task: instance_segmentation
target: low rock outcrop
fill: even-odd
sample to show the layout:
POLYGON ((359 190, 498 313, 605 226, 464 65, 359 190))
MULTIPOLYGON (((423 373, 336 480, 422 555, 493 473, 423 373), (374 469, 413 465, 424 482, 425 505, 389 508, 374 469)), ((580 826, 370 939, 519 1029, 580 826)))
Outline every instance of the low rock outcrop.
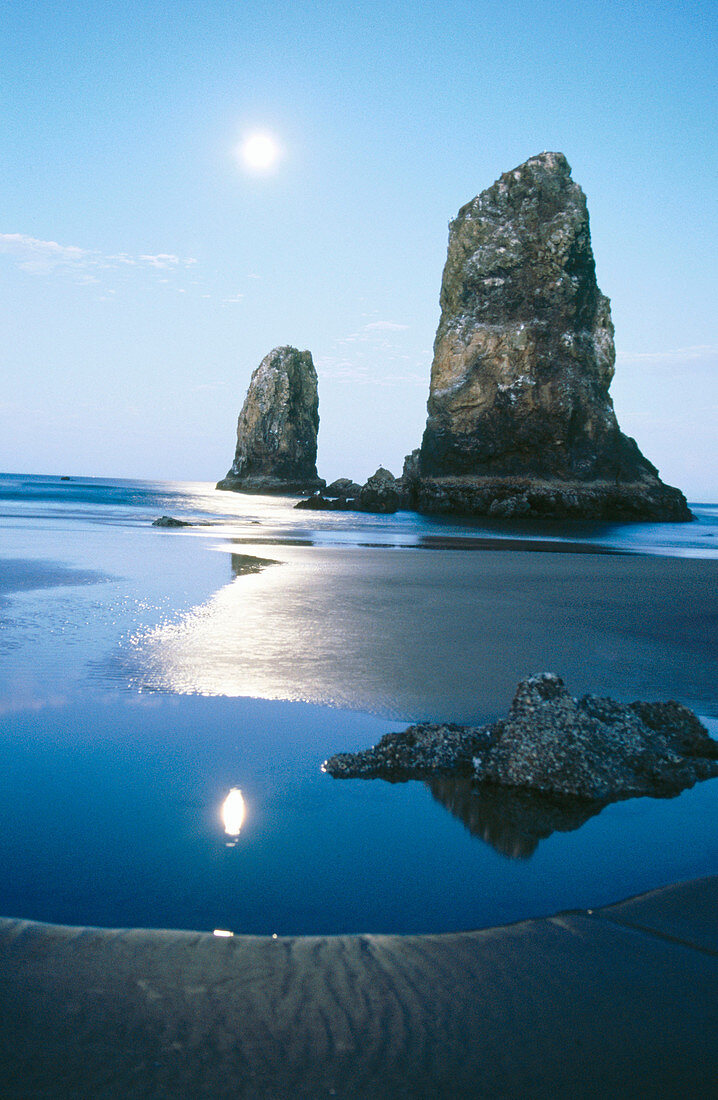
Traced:
POLYGON ((499 519, 583 519, 634 522, 648 521, 663 522, 667 521, 684 522, 692 518, 684 499, 676 496, 676 490, 661 483, 649 484, 643 482, 621 483, 605 481, 588 483, 552 481, 528 478, 464 477, 421 478, 414 489, 413 506, 417 511, 428 514, 464 514, 488 516, 499 519))
POLYGON ((701 780, 718 775, 718 746, 692 712, 677 702, 624 704, 591 695, 572 699, 559 676, 543 673, 520 682, 507 718, 485 727, 430 724, 415 725, 403 732, 385 735, 377 745, 360 753, 332 756, 323 769, 336 778, 434 779, 439 776, 472 776, 473 782, 603 803, 642 795, 671 796, 701 780))
POLYGON ((298 502, 295 507, 299 509, 339 511, 356 511, 379 514, 388 514, 396 512, 403 505, 404 495, 401 481, 393 476, 389 471, 380 466, 363 487, 347 478, 338 479, 312 496, 298 502))
POLYGON ((620 432, 609 393, 615 358, 610 302, 597 286, 585 194, 571 178, 569 165, 562 153, 541 153, 508 173, 462 208, 450 227, 448 252, 441 289, 441 317, 435 340, 426 426, 414 486, 414 502, 419 511, 504 515, 683 520, 691 519, 683 493, 660 482, 656 469, 641 453, 635 441, 620 432))
POLYGON ((217 483, 217 489, 259 493, 307 493, 323 487, 325 482, 318 478, 316 466, 318 428, 319 424, 317 375, 310 352, 285 346, 276 348, 265 357, 252 375, 247 395, 238 419, 236 452, 233 463, 225 478, 217 483))
POLYGON ((362 486, 349 478, 339 478, 328 485, 322 491, 322 495, 328 498, 336 500, 353 500, 357 498, 361 492, 362 486))

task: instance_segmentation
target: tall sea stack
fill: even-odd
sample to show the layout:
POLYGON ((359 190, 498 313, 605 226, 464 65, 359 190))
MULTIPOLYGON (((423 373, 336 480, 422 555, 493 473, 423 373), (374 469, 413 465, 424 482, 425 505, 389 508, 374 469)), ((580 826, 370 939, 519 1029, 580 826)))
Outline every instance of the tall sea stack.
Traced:
POLYGON ((253 372, 246 398, 238 419, 236 452, 233 463, 225 478, 217 483, 217 489, 259 493, 307 493, 323 487, 324 483, 317 475, 316 462, 319 419, 317 374, 309 351, 300 351, 290 346, 281 346, 271 351, 253 372))
POLYGON ((509 172, 460 210, 450 227, 448 252, 441 289, 441 317, 435 341, 427 419, 414 490, 419 511, 505 515, 532 515, 665 520, 691 519, 683 493, 662 483, 654 466, 643 456, 634 440, 621 433, 608 392, 616 361, 609 299, 597 287, 586 200, 563 154, 545 152, 509 172))

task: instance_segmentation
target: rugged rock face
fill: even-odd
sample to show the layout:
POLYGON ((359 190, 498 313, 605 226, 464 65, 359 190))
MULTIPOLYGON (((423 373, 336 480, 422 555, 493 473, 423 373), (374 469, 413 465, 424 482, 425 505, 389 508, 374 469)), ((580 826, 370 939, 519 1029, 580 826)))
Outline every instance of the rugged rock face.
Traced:
POLYGON ((420 486, 420 466, 421 452, 420 448, 416 448, 408 455, 404 459, 402 474, 399 480, 401 491, 401 507, 410 510, 415 510, 420 486))
POLYGON ((634 440, 620 433, 609 392, 615 357, 610 303, 597 286, 585 195, 571 177, 569 164, 561 153, 542 153, 511 171, 461 209, 451 226, 441 292, 441 317, 435 341, 427 419, 421 450, 416 498, 419 510, 488 513, 495 502, 506 509, 497 514, 590 515, 677 519, 691 518, 683 494, 660 483, 655 467, 641 454, 634 440))
POLYGON ((316 462, 318 427, 319 423, 317 377, 310 352, 285 346, 276 348, 265 357, 252 375, 247 395, 238 419, 236 452, 233 464, 225 478, 217 483, 217 488, 248 492, 305 493, 323 487, 324 483, 317 475, 316 462))
POLYGON ((579 700, 573 699, 558 676, 546 674, 530 678, 519 685, 509 715, 496 729, 496 742, 489 753, 480 752, 474 759, 474 778, 549 793, 559 793, 602 802, 639 795, 670 795, 718 772, 718 746, 691 711, 675 702, 626 705, 589 695, 579 700))
POLYGON ((355 754, 340 754, 327 760, 323 768, 337 778, 435 779, 441 776, 472 776, 472 781, 554 796, 567 796, 602 804, 639 795, 670 796, 702 779, 718 775, 718 742, 714 741, 691 711, 676 702, 623 704, 590 695, 574 700, 556 674, 541 674, 520 682, 507 718, 482 728, 429 724, 415 725, 403 732, 385 735, 375 747, 355 754))

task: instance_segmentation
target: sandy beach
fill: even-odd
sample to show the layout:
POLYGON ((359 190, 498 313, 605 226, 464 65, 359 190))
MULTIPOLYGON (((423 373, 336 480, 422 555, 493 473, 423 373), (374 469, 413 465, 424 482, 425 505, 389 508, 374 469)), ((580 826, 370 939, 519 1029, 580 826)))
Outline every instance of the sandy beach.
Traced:
MULTIPOLYGON (((571 1097, 708 1095, 718 1087, 715 916, 717 878, 663 887, 631 902, 575 911, 501 927, 439 935, 214 936, 203 933, 66 927, 8 918, 0 922, 3 1094, 9 1098, 246 1096, 571 1097)), ((705 716, 717 716, 718 560, 510 547, 404 549, 294 545, 258 537, 214 547, 211 561, 226 560, 225 582, 209 598, 165 622, 137 632, 132 646, 106 655, 98 667, 105 681, 172 694, 182 708, 182 692, 325 704, 394 719, 490 720, 505 713, 518 680, 532 671, 557 671, 575 694, 593 691, 623 700, 677 698, 705 716)), ((4 615, 14 614, 14 593, 98 585, 97 574, 20 560, 4 573, 4 615)))

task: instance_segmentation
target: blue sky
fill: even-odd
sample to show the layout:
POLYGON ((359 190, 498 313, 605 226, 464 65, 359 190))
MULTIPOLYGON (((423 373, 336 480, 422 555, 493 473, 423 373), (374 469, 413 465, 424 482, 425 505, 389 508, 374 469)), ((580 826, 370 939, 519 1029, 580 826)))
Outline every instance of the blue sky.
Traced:
POLYGON ((502 172, 544 149, 563 150, 588 198, 599 284, 612 301, 618 359, 612 391, 620 423, 668 479, 693 499, 718 499, 714 436, 718 401, 718 323, 716 319, 716 8, 698 3, 490 2, 277 3, 233 2, 4 2, 2 10, 0 116, 3 184, 0 223, 0 313, 1 319, 0 470, 213 480, 225 473, 233 456, 236 420, 251 372, 272 346, 289 343, 312 350, 320 381, 319 473, 365 478, 380 462, 399 472, 403 455, 421 440, 449 219, 502 172), (272 174, 251 174, 239 163, 235 151, 244 134, 259 129, 273 133, 283 153, 272 174))

